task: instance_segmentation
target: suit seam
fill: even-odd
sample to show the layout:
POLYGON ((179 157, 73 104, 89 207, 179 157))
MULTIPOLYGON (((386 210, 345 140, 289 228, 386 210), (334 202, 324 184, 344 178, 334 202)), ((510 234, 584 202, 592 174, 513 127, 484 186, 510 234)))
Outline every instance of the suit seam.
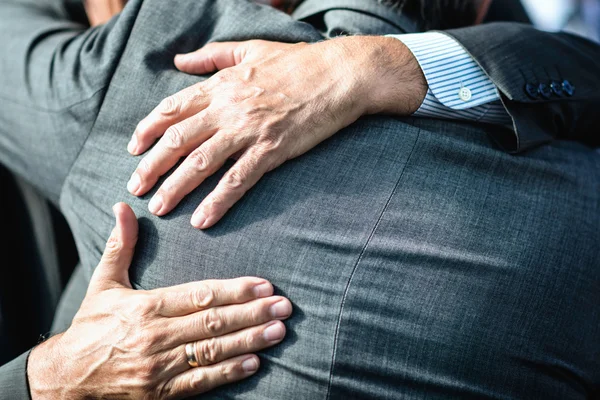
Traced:
MULTIPOLYGON (((80 147, 70 166, 69 167, 62 184, 59 194, 59 198, 58 200, 60 205, 63 196, 63 192, 67 181, 75 165, 79 159, 81 154, 82 153, 89 138, 95 126, 100 114, 100 111, 104 102, 104 97, 101 101, 101 105, 98 109, 98 112, 80 147)), ((102 89, 96 92, 96 94, 105 91, 104 96, 105 97, 108 90, 108 85, 102 89)))
POLYGON ((109 85, 104 85, 97 89, 92 92, 87 97, 64 106, 55 108, 43 107, 36 104, 27 104, 24 102, 15 100, 7 97, 3 94, 0 93, 0 99, 21 107, 26 107, 38 112, 50 114, 58 114, 63 113, 77 106, 85 103, 94 97, 100 92, 106 89, 109 85))
MULTIPOLYGON (((59 194, 58 203, 60 204, 62 199, 67 180, 71 174, 73 169, 85 147, 89 138, 93 131, 99 118, 107 95, 116 73, 129 46, 129 41, 138 20, 137 15, 135 19, 132 23, 128 33, 123 41, 123 47, 121 53, 115 63, 115 65, 106 84, 102 89, 98 90, 95 94, 105 91, 103 97, 100 101, 100 104, 98 108, 98 112, 95 117, 93 122, 77 154, 67 172, 63 181, 59 194)), ((143 4, 139 4, 138 15, 143 4)))
POLYGON ((340 306, 339 313, 334 335, 334 342, 333 346, 330 370, 330 374, 326 396, 326 399, 330 399, 336 358, 339 338, 339 332, 342 321, 345 304, 352 281, 356 271, 372 239, 373 238, 392 199, 396 193, 407 167, 410 162, 420 136, 421 129, 417 127, 417 134, 410 152, 394 187, 380 213, 353 267, 345 287, 340 306))

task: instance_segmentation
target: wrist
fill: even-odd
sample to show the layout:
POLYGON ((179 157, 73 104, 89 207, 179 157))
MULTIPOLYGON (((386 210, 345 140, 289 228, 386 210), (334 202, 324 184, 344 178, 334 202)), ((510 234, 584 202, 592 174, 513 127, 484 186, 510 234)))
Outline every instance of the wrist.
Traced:
POLYGON ((65 383, 62 378, 65 364, 61 359, 60 352, 61 345, 60 342, 61 335, 56 335, 37 346, 32 350, 29 356, 27 366, 27 376, 32 400, 63 398, 64 394, 65 383))
POLYGON ((398 39, 382 36, 364 36, 346 38, 355 41, 356 50, 360 52, 361 56, 357 57, 356 74, 362 80, 362 84, 358 86, 362 92, 357 97, 361 101, 363 108, 363 114, 374 114, 383 113, 404 116, 410 116, 419 109, 427 93, 428 85, 419 63, 407 46, 398 39))

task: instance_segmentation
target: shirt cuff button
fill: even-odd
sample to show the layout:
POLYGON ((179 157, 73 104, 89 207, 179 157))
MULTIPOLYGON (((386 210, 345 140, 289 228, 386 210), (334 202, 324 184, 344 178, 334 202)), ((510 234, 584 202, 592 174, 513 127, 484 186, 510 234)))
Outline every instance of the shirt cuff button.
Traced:
POLYGON ((462 87, 459 92, 459 97, 462 101, 467 102, 472 99, 472 94, 471 90, 465 87, 462 87))

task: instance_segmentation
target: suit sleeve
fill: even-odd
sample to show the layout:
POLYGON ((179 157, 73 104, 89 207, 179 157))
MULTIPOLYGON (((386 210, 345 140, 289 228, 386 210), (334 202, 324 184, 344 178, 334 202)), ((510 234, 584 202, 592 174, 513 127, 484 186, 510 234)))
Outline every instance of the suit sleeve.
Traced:
POLYGON ((27 361, 30 352, 26 352, 14 360, 0 367, 0 400, 30 400, 30 396, 27 378, 27 361))
POLYGON ((490 78, 498 89, 505 107, 513 120, 514 130, 506 129, 493 138, 505 149, 511 152, 520 152, 556 139, 579 141, 593 147, 600 146, 600 67, 600 45, 580 37, 564 33, 549 33, 540 31, 529 25, 514 23, 494 23, 465 28, 445 32, 461 44, 490 78))

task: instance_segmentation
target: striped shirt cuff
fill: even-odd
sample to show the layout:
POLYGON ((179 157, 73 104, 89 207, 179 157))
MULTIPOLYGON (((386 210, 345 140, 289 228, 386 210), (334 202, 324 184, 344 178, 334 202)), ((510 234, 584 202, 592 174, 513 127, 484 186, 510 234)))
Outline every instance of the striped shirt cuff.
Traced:
POLYGON ((473 121, 512 126, 512 121, 501 101, 497 87, 464 48, 454 39, 440 32, 429 32, 416 34, 396 35, 389 36, 399 39, 411 50, 421 67, 428 83, 429 89, 426 97, 419 110, 413 115, 418 116, 473 121))
POLYGON ((452 109, 443 105, 436 97, 430 89, 429 89, 422 105, 413 115, 417 117, 424 117, 454 120, 464 120, 505 126, 513 129, 513 122, 506 109, 500 100, 480 105, 472 108, 461 110, 452 109))

